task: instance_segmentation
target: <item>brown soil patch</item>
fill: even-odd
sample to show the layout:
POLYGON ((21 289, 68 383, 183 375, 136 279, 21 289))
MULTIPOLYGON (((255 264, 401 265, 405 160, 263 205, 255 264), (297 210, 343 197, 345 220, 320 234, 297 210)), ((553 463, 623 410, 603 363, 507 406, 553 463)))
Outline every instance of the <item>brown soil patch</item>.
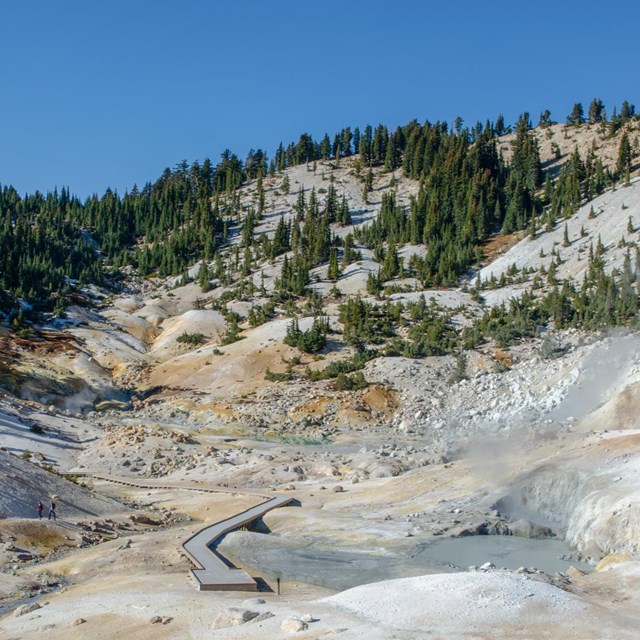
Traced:
POLYGON ((192 399, 178 398, 171 398, 171 405, 186 411, 202 414, 209 412, 217 417, 224 418, 232 418, 234 415, 234 411, 232 405, 212 402, 199 403, 192 399))
POLYGON ((318 397, 320 398, 315 398, 294 408, 291 412, 291 417, 295 419, 303 418, 307 416, 312 417, 324 416, 328 412, 329 404, 331 403, 336 404, 338 403, 337 399, 326 397, 318 397))
POLYGON ((497 349, 494 353, 494 357, 497 362, 507 367, 511 367, 513 364, 513 360, 511 355, 509 352, 497 349))
POLYGON ((640 425, 640 384, 636 384, 626 388, 619 394, 616 397, 613 404, 613 417, 612 422, 616 427, 623 428, 638 428, 640 425))
POLYGON ((25 548, 40 554, 45 554, 50 551, 62 546, 75 546, 74 542, 67 539, 67 537, 57 525, 51 524, 47 521, 31 520, 6 520, 0 526, 0 535, 5 542, 9 536, 13 536, 16 540, 12 543, 17 547, 25 548))
POLYGON ((600 448, 606 448, 608 453, 617 454, 627 454, 630 456, 640 452, 640 434, 631 434, 612 438, 607 438, 598 443, 600 448))
POLYGON ((347 423, 353 426, 367 424, 372 422, 373 418, 370 412, 362 407, 362 405, 359 407, 347 407, 340 410, 336 417, 338 423, 347 423))
POLYGON ((397 392, 381 386, 371 386, 362 394, 362 401, 372 410, 381 412, 390 417, 398 407, 398 396, 397 392))
POLYGON ((484 243, 483 248, 484 258, 482 262, 482 266, 489 264, 495 260, 498 257, 505 253, 519 242, 524 236, 524 232, 520 231, 510 234, 506 234, 494 236, 490 238, 484 243))

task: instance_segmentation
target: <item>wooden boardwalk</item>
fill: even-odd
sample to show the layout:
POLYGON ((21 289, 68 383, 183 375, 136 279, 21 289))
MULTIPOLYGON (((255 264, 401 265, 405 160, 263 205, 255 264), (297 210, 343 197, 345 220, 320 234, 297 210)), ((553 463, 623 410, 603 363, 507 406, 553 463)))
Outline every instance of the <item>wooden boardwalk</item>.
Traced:
POLYGON ((231 517, 213 524, 199 531, 182 544, 183 548, 192 561, 202 568, 192 569, 190 573, 199 590, 257 590, 257 582, 243 570, 229 567, 218 553, 209 547, 228 532, 243 526, 261 517, 270 510, 283 506, 292 502, 293 498, 286 496, 277 496, 231 517))
POLYGON ((256 581, 243 570, 229 566, 222 556, 211 547, 227 533, 258 519, 270 510, 289 504, 295 500, 291 497, 282 495, 274 496, 265 492, 209 485, 200 485, 195 483, 181 484, 174 484, 161 481, 150 481, 127 478, 117 478, 86 472, 81 472, 74 475, 84 475, 100 480, 137 488, 198 491, 211 493, 218 492, 252 495, 265 498, 264 502, 236 514, 230 517, 207 526, 188 538, 182 545, 187 556, 196 567, 189 572, 199 590, 243 590, 254 591, 258 589, 256 581))

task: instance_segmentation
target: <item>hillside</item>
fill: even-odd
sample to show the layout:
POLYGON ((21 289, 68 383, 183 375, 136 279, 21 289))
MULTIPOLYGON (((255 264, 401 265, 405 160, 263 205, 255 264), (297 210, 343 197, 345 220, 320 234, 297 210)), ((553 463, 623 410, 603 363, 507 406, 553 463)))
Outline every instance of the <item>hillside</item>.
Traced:
POLYGON ((637 579, 640 574, 640 355, 637 329, 640 316, 640 184, 637 140, 640 121, 633 113, 605 123, 528 127, 522 118, 509 134, 492 124, 458 131, 442 123, 364 130, 357 145, 350 130, 341 131, 336 151, 304 135, 269 161, 260 149, 243 162, 228 151, 218 163, 181 164, 141 190, 79 202, 67 194, 20 198, 5 188, 0 205, 6 215, 1 242, 24 241, 21 284, 4 258, 0 336, 0 537, 7 546, 1 557, 0 630, 9 637, 193 637, 280 638, 296 625, 302 637, 387 638, 514 637, 543 638, 571 633, 581 638, 632 638, 638 623, 637 579), (248 508, 263 494, 287 493, 298 506, 270 511, 256 526, 228 534, 217 548, 229 561, 264 579, 260 600, 231 592, 196 593, 187 578, 189 565, 179 545, 201 528, 248 508), (75 255, 74 262, 48 272, 43 261, 29 260, 44 236, 75 255), (58 523, 33 523, 34 498, 60 497, 58 523), (630 142, 630 156, 620 164, 624 135, 630 142), (62 472, 81 474, 80 485, 64 478, 62 472), (15 611, 24 602, 41 607, 15 611))

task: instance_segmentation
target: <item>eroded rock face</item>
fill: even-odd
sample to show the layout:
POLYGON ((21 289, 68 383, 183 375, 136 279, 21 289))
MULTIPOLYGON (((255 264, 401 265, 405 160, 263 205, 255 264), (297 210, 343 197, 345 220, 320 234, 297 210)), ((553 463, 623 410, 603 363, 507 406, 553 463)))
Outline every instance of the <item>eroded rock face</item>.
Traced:
POLYGON ((632 435, 613 440, 594 440, 578 454, 570 454, 557 460, 556 464, 535 469, 520 480, 516 488, 496 504, 501 513, 516 521, 508 524, 509 533, 531 537, 549 537, 550 531, 547 524, 559 535, 564 536, 568 544, 584 555, 596 559, 611 553, 638 553, 640 546, 640 492, 633 478, 640 468, 640 437, 632 435), (617 448, 624 452, 617 456, 617 448))

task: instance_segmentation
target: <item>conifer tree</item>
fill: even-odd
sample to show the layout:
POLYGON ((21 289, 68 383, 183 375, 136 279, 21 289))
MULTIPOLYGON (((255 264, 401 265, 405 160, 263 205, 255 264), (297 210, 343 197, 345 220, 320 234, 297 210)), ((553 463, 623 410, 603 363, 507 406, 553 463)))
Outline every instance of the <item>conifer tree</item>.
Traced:
POLYGON ((259 217, 263 214, 265 205, 265 195, 263 183, 262 175, 260 174, 257 181, 258 205, 258 209, 257 211, 259 217))
POLYGON ((619 180, 624 180, 627 185, 629 181, 632 157, 632 151, 627 132, 624 132, 620 141, 616 166, 616 173, 619 180))
POLYGON ((198 274, 199 278, 199 284, 202 292, 205 293, 211 290, 211 285, 210 281, 211 277, 209 269, 207 263, 203 260, 201 264, 200 269, 198 274))
POLYGON ((579 102, 574 104, 571 112, 567 118, 567 124, 575 126, 578 126, 584 123, 584 110, 582 105, 583 104, 579 102))
POLYGON ((593 124, 603 121, 604 109, 604 105, 602 100, 594 98, 590 104, 589 108, 588 113, 589 122, 593 124))
POLYGON ((335 247, 331 247, 329 254, 329 262, 327 275, 328 279, 335 282, 339 278, 340 272, 337 253, 337 249, 335 247))

